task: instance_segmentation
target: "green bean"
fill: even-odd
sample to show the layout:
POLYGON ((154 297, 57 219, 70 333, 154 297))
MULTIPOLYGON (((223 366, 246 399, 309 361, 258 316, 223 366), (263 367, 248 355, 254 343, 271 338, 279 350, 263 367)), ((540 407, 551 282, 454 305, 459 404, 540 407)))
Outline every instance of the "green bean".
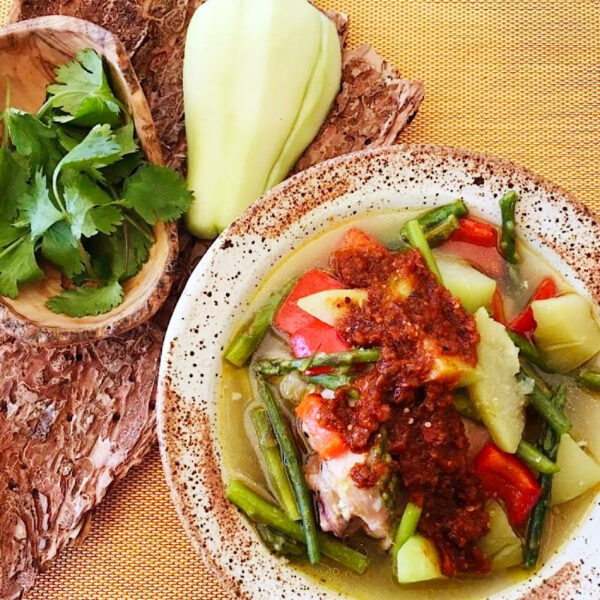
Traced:
POLYGON ((449 215, 446 220, 435 226, 429 229, 424 231, 425 236, 428 243, 431 248, 437 247, 446 241, 452 234, 452 233, 458 229, 460 225, 459 220, 455 215, 449 215))
MULTIPOLYGON (((530 403, 533 407, 559 436, 571 430, 572 424, 565 415, 561 407, 557 406, 547 394, 543 390, 534 377, 534 387, 532 391, 528 396, 530 403)), ((532 378, 530 369, 523 365, 517 377, 521 380, 532 378)))
MULTIPOLYGON (((239 481, 235 480, 228 485, 226 492, 227 498, 242 510, 252 521, 262 523, 279 531, 298 541, 305 542, 305 536, 302 526, 288 517, 281 509, 272 505, 239 481)), ((318 543, 322 550, 324 555, 330 558, 360 574, 364 573, 368 565, 368 558, 363 554, 351 548, 330 536, 321 532, 317 533, 318 543)))
POLYGON ((395 558, 401 548, 409 538, 413 536, 416 532, 422 511, 421 507, 409 501, 406 506, 399 524, 396 530, 392 551, 392 556, 395 558))
POLYGON ((316 520, 312 501, 299 456, 292 437, 291 431, 281 408, 268 384, 262 377, 258 376, 257 383, 259 395, 267 410, 268 415, 280 449, 282 458, 295 494, 305 536, 309 561, 312 565, 320 562, 321 554, 317 534, 316 520))
POLYGON ((459 390, 455 392, 453 400, 454 407, 460 415, 476 422, 481 422, 481 418, 479 412, 470 399, 467 393, 463 390, 459 390))
POLYGON ((370 363, 376 362, 380 356, 380 351, 375 348, 360 348, 338 353, 333 353, 329 354, 320 352, 306 358, 292 359, 280 358, 266 359, 259 361, 253 366, 256 373, 267 376, 276 376, 283 375, 292 371, 305 371, 311 368, 325 366, 337 367, 355 364, 370 363))
POLYGON ((271 297, 268 303, 259 310, 249 324, 233 338, 225 352, 225 358, 232 364, 237 367, 242 367, 256 350, 264 338, 276 312, 293 287, 295 279, 286 285, 279 291, 271 297))
MULTIPOLYGON (((548 473, 540 473, 538 480, 542 490, 541 496, 531 513, 523 553, 523 566, 530 569, 535 567, 538 561, 544 525, 550 505, 553 475, 548 473)), ((537 445, 539 450, 547 456, 549 460, 556 461, 561 437, 546 422, 540 433, 537 445)), ((554 394, 551 401, 558 410, 562 409, 566 399, 566 387, 561 384, 554 394)))
POLYGON ((513 265, 518 263, 520 259, 516 249, 516 231, 515 208, 518 197, 514 190, 510 190, 500 199, 500 206, 502 222, 501 238, 500 243, 500 252, 506 261, 513 265))
POLYGON ((552 461, 535 446, 530 444, 524 440, 521 440, 516 453, 522 460, 540 473, 553 474, 559 471, 560 469, 556 463, 552 461))
POLYGON ((300 518, 295 498, 284 466, 281 457, 280 449, 272 429, 266 409, 261 406, 256 406, 250 412, 250 417, 253 423, 257 437, 258 443, 264 462, 268 478, 273 488, 285 511, 290 518, 296 521, 300 518))
POLYGON ((406 224, 406 231, 411 245, 419 250, 429 269, 434 274, 440 285, 443 285, 443 281, 435 257, 432 252, 423 233, 421 226, 418 221, 413 219, 406 224))

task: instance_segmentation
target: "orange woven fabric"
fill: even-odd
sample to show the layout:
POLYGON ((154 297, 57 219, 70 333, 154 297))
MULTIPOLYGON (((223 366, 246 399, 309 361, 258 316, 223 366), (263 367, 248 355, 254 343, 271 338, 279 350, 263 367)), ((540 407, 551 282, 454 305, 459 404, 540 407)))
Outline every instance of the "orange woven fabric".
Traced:
MULTIPOLYGON (((405 141, 437 143, 471 148, 512 159, 548 177, 569 190, 596 210, 600 210, 600 9, 597 0, 323 0, 324 6, 350 14, 350 46, 368 41, 406 76, 426 81, 426 96, 418 116, 403 137, 405 141)), ((28 597, 33 600, 153 600, 190 599, 217 600, 225 597, 218 583, 201 565, 179 524, 165 484, 157 451, 153 451, 146 461, 115 488, 94 516, 91 533, 82 546, 68 549, 39 581, 28 597)), ((0 0, 0 20, 10 0, 0 0)))

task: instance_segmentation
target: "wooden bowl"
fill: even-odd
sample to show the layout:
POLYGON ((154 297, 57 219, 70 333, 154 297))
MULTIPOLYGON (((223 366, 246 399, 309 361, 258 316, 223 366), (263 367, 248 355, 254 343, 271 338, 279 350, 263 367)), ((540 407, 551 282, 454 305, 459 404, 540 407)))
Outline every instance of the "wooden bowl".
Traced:
MULTIPOLYGON (((156 165, 164 162, 149 108, 124 47, 110 32, 89 22, 74 18, 61 16, 52 16, 23 21, 0 30, 0 98, 4 98, 7 76, 11 82, 11 106, 35 113, 44 102, 46 85, 53 80, 55 67, 73 58, 78 51, 84 48, 93 48, 105 61, 114 93, 128 108, 134 119, 137 135, 148 160, 156 165)), ((60 274, 56 268, 45 268, 46 278, 41 281, 23 285, 17 298, 0 297, 0 328, 10 335, 35 344, 65 344, 91 341, 126 331, 147 320, 156 312, 168 295, 172 281, 178 250, 177 228, 175 224, 159 223, 154 228, 155 243, 151 249, 148 261, 137 275, 124 283, 124 300, 120 305, 107 314, 76 319, 52 312, 44 305, 48 298, 61 292, 60 274)))

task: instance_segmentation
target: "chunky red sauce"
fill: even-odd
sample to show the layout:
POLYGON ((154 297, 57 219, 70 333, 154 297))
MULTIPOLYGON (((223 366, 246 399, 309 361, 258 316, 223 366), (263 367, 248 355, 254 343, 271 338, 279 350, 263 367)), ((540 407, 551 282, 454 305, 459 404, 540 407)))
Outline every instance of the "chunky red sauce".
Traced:
MULTIPOLYGON (((401 254, 393 254, 373 240, 358 247, 344 247, 333 253, 332 264, 335 274, 347 287, 368 288, 369 300, 360 307, 356 307, 336 326, 347 342, 354 346, 376 346, 383 353, 377 364, 354 381, 352 386, 361 393, 357 400, 343 387, 324 405, 319 418, 321 424, 340 433, 354 452, 368 451, 383 432, 387 442, 387 453, 391 458, 386 467, 399 477, 407 491, 409 499, 424 507, 418 529, 435 543, 441 555, 443 573, 448 576, 461 572, 485 572, 489 570, 489 562, 477 546, 477 542, 489 529, 489 519, 485 507, 487 496, 467 461, 468 442, 460 416, 453 407, 452 394, 453 382, 429 382, 432 365, 431 342, 438 346, 442 354, 458 356, 471 365, 476 365, 476 349, 479 338, 474 320, 433 276, 416 250, 401 254)), ((381 477, 381 466, 376 464, 353 470, 352 477, 359 487, 372 487, 381 477)))

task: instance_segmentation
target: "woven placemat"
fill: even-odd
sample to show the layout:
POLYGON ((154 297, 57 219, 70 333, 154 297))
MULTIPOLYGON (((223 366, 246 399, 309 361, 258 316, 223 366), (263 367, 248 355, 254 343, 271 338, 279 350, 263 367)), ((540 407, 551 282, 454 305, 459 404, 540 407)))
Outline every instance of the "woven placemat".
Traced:
MULTIPOLYGON (((455 145, 495 154, 529 166, 569 190, 593 208, 600 211, 600 12, 597 0, 326 0, 322 4, 351 15, 350 46, 368 41, 407 76, 426 81, 426 98, 416 119, 402 138, 406 141, 455 145)), ((217 581, 206 571, 193 551, 177 519, 163 477, 159 456, 156 450, 113 491, 94 515, 91 534, 80 547, 67 549, 47 573, 41 576, 28 598, 35 600, 150 600, 193 599, 217 600, 225 597, 217 581)), ((0 21, 4 16, 9 0, 0 0, 0 21)))

